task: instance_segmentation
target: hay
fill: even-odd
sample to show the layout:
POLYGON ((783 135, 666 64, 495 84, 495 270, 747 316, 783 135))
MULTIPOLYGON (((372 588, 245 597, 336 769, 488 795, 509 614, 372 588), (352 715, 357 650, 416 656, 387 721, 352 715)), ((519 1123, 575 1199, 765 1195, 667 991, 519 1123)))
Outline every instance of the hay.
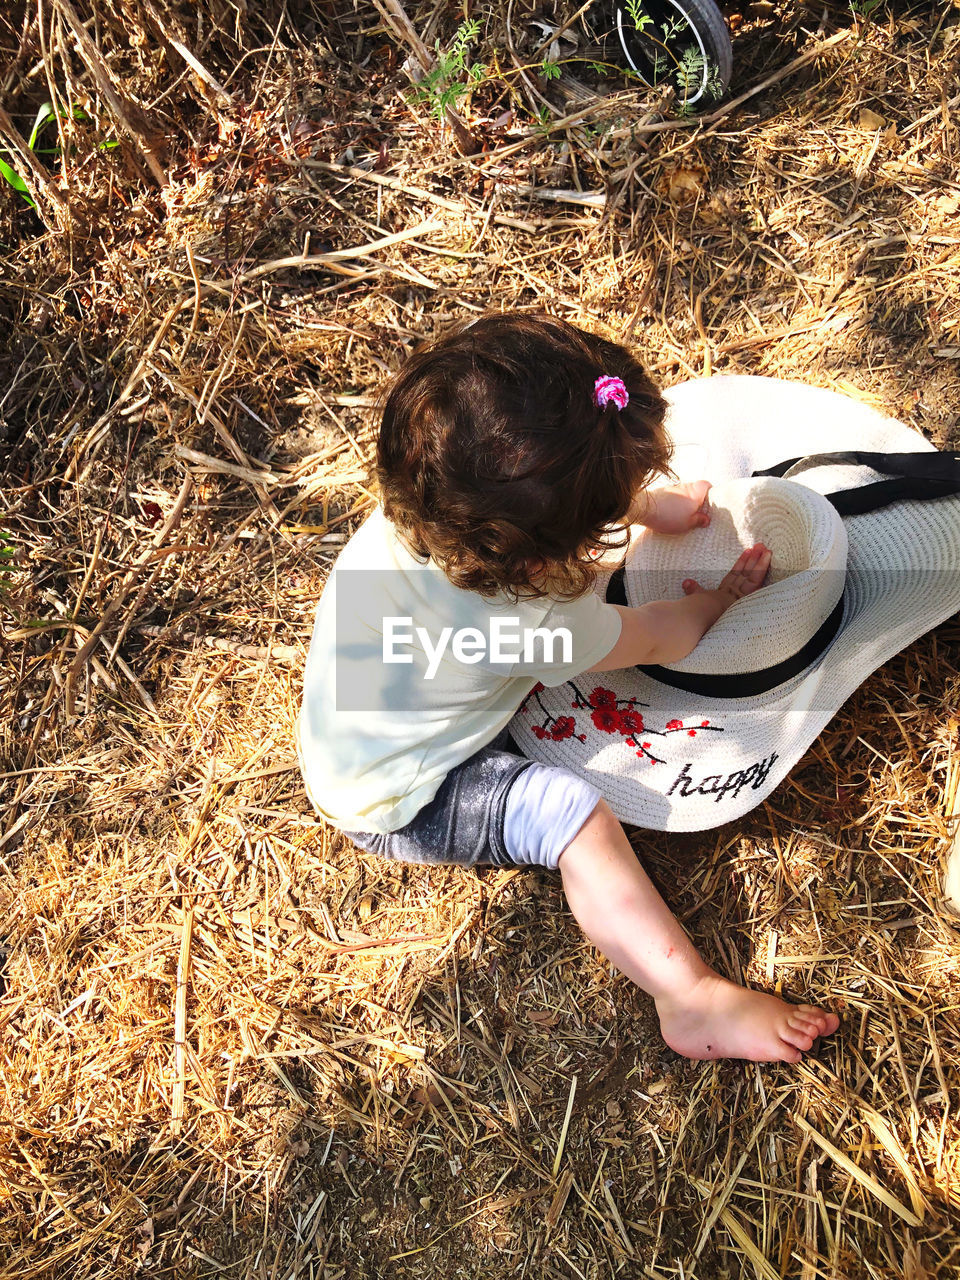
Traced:
MULTIPOLYGON (((740 16, 733 102, 700 119, 671 119, 655 96, 573 64, 554 82, 533 71, 545 38, 530 4, 483 8, 475 57, 495 70, 456 110, 485 153, 464 156, 423 106, 403 98, 405 50, 371 7, 57 0, 1 17, 0 133, 15 155, 52 90, 66 107, 60 152, 23 169, 37 214, 8 186, 0 190, 0 429, 8 567, 3 578, 0 887, 3 909, 0 1095, 0 1277, 457 1277, 922 1277, 960 1272, 960 985, 954 917, 940 907, 940 860, 956 830, 958 622, 947 623, 870 677, 764 807, 741 824, 697 837, 634 836, 634 844, 708 960, 730 976, 837 1009, 842 1030, 797 1068, 686 1062, 662 1045, 650 1003, 581 940, 555 880, 536 872, 406 868, 360 854, 311 814, 293 758, 291 731, 314 605, 335 554, 375 499, 367 479, 379 386, 417 342, 466 312, 537 305, 632 343, 665 385, 713 371, 797 377, 862 398, 956 447, 960 315, 956 101, 960 10, 927 2, 854 22, 846 6, 754 5, 740 16)), ((460 8, 396 3, 427 50, 450 39, 460 8)))

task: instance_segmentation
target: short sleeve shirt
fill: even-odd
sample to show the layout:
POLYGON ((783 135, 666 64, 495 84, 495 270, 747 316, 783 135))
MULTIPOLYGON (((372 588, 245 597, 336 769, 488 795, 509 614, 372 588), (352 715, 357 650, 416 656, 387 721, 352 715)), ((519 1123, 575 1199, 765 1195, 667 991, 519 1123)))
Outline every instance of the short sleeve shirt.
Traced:
POLYGON ((591 668, 612 650, 620 636, 621 615, 593 592, 571 602, 487 597, 456 587, 433 562, 420 562, 398 538, 395 528, 378 506, 342 550, 321 595, 305 669, 303 702, 297 726, 300 761, 307 791, 316 809, 334 825, 349 830, 387 832, 402 828, 432 799, 447 774, 499 734, 536 682, 557 686, 591 668))

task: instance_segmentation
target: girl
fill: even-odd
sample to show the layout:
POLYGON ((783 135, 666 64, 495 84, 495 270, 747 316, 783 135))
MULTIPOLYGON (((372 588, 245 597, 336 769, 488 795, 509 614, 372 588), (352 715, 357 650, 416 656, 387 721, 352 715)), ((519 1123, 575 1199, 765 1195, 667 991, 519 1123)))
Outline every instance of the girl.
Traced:
POLYGON ((629 608, 603 602, 592 589, 599 554, 627 544, 631 523, 674 534, 709 523, 708 482, 649 489, 667 469, 670 447, 663 425, 666 404, 638 362, 623 348, 544 314, 486 316, 458 329, 411 358, 391 387, 383 412, 376 471, 382 502, 344 548, 322 594, 306 666, 297 744, 308 794, 318 811, 362 848, 411 862, 542 866, 559 871, 570 908, 590 941, 655 999, 665 1042, 687 1057, 793 1061, 839 1024, 834 1014, 736 986, 707 967, 645 873, 614 814, 595 788, 566 770, 527 761, 514 748, 506 726, 537 680, 555 687, 585 672, 680 661, 731 603, 763 585, 771 554, 761 543, 744 551, 716 590, 687 579, 684 599, 629 608))

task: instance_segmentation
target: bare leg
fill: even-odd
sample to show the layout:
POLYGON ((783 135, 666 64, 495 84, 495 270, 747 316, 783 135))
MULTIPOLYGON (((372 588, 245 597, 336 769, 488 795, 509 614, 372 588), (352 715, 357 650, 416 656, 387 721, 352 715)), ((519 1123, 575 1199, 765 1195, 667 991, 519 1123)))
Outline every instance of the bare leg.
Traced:
POLYGON ((819 1036, 832 1033, 838 1026, 837 1016, 806 1005, 794 1006, 767 994, 743 988, 721 977, 706 965, 640 865, 620 824, 603 800, 560 857, 559 867, 569 907, 590 941, 655 1000, 665 1041, 676 1051, 694 1059, 744 1058, 756 1061, 798 1061, 819 1036))

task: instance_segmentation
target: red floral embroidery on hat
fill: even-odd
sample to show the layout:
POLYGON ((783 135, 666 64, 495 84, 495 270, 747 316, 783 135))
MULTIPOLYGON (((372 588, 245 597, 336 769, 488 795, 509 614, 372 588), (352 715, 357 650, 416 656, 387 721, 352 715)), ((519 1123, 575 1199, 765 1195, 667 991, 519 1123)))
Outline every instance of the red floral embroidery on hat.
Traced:
MULTIPOLYGON (((593 733, 607 735, 619 734, 637 756, 654 764, 664 763, 664 758, 653 754, 651 740, 640 740, 640 735, 665 738, 677 733, 695 737, 701 732, 723 732, 722 727, 711 723, 710 719, 699 719, 688 725, 678 718, 667 719, 663 730, 653 729, 637 706, 650 707, 634 698, 617 699, 615 692, 602 686, 596 686, 587 697, 573 681, 568 684, 574 696, 571 709, 589 711, 593 733)), ((531 699, 535 700, 541 712, 541 722, 530 726, 532 732, 538 740, 561 741, 575 736, 581 742, 588 741, 588 733, 580 732, 574 716, 554 716, 546 710, 539 695, 545 687, 538 682, 521 704, 520 710, 526 713, 531 699)))
POLYGON ((550 736, 555 740, 559 741, 572 736, 575 728, 575 721, 573 717, 565 716, 557 719, 554 724, 550 736))
POLYGON ((642 733, 644 730, 644 720, 641 713, 631 708, 620 712, 621 723, 629 730, 636 733, 642 733))
POLYGON ((594 708, 591 716, 592 722, 597 729, 608 733, 614 733, 622 730, 622 716, 615 706, 604 705, 594 708))

